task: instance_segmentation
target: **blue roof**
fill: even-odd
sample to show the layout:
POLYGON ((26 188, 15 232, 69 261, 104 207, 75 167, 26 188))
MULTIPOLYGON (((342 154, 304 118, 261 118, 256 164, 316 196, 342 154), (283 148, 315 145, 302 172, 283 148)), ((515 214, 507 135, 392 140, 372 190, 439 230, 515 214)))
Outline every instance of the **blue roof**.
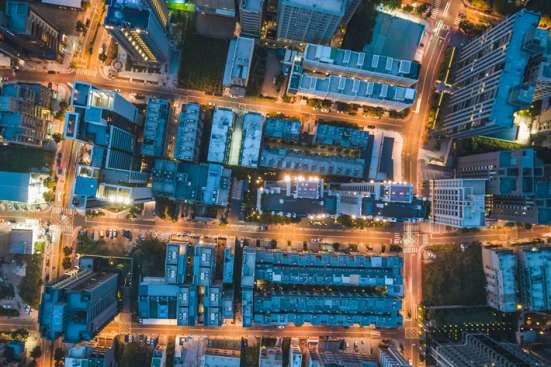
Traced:
POLYGON ((96 178, 79 176, 76 178, 75 189, 75 194, 79 196, 95 197, 97 189, 97 183, 98 183, 96 178))
POLYGON ((28 189, 30 178, 30 173, 24 173, 12 172, 0 171, 0 200, 24 202, 28 202, 28 189))
POLYGON ((5 13, 8 18, 8 27, 12 32, 17 33, 26 33, 26 29, 27 19, 29 14, 29 10, 30 6, 28 1, 6 1, 5 13))

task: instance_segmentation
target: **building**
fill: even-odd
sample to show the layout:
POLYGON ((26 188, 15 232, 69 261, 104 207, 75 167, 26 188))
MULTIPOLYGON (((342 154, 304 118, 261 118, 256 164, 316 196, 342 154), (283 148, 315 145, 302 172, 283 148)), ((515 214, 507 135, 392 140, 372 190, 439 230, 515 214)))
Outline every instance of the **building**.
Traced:
POLYGON ((411 366, 405 359, 396 349, 392 348, 387 348, 385 349, 381 349, 379 355, 379 363, 381 367, 409 367, 411 366))
POLYGON ((484 247, 482 251, 483 267, 486 280, 487 305, 502 312, 517 312, 517 261, 515 253, 511 250, 497 247, 484 247))
POLYGON ((262 24, 262 19, 264 3, 264 0, 239 0, 239 12, 241 32, 242 35, 255 38, 259 38, 262 24))
POLYGON ((412 106, 415 101, 416 95, 415 89, 411 88, 382 83, 363 80, 345 76, 335 75, 316 75, 305 72, 301 65, 296 64, 293 68, 289 80, 287 93, 308 98, 313 98, 338 102, 384 108, 384 109, 396 111, 402 111, 412 106))
POLYGON ((41 147, 46 137, 49 123, 53 121, 53 116, 52 112, 53 104, 53 90, 39 84, 29 83, 10 83, 2 85, 2 94, 0 97, 0 140, 4 142, 41 147))
POLYGON ((300 342, 298 338, 292 338, 289 350, 289 367, 302 367, 303 356, 300 347, 300 342))
POLYGON ((264 133, 264 138, 275 139, 280 139, 287 142, 297 142, 300 140, 302 129, 302 125, 300 120, 289 119, 276 117, 268 117, 265 122, 264 133))
POLYGON ((311 367, 376 367, 378 366, 377 362, 372 355, 366 353, 358 352, 348 349, 342 349, 342 345, 347 343, 342 339, 325 338, 318 341, 312 342, 308 341, 308 348, 305 355, 306 366, 311 367))
POLYGON ((64 342, 76 343, 82 341, 89 341, 118 313, 117 304, 118 273, 94 272, 86 270, 70 276, 65 276, 55 282, 45 285, 39 310, 39 330, 42 337, 52 341, 63 335, 64 342))
POLYGON ((535 91, 535 82, 526 82, 525 77, 531 66, 531 58, 540 52, 539 42, 534 42, 533 36, 541 17, 537 13, 522 9, 486 31, 480 36, 472 40, 461 49, 455 62, 455 69, 453 79, 453 90, 443 115, 443 129, 449 137, 460 138, 482 135, 514 140, 517 135, 517 127, 514 123, 515 112, 530 107, 535 91))
POLYGON ((9 250, 10 254, 30 255, 34 254, 34 245, 36 236, 33 237, 33 229, 17 229, 13 228, 9 233, 9 250))
POLYGON ((529 311, 540 312, 551 311, 551 247, 546 246, 544 247, 525 247, 518 252, 519 262, 519 276, 520 284, 519 284, 521 304, 523 308, 529 311))
POLYGON ((215 108, 212 118, 212 123, 210 139, 207 158, 207 162, 225 164, 229 157, 232 132, 235 120, 235 115, 232 110, 224 108, 215 108))
POLYGON ((167 246, 164 277, 144 277, 140 283, 138 301, 138 314, 141 323, 152 325, 172 325, 189 326, 193 325, 216 326, 222 325, 225 319, 233 319, 233 309, 228 314, 224 303, 226 298, 233 299, 233 290, 230 284, 224 283, 224 268, 223 263, 231 260, 233 265, 233 258, 227 258, 225 249, 233 244, 228 240, 221 244, 205 243, 194 240, 194 244, 190 241, 181 243, 169 243, 167 246))
POLYGON ((259 356, 259 367, 283 367, 283 361, 282 350, 281 346, 277 345, 272 347, 261 346, 259 356))
POLYGON ((4 14, 6 18, 2 33, 4 37, 3 41, 13 44, 15 48, 27 57, 54 60, 59 60, 63 54, 63 47, 62 45, 63 35, 56 26, 43 17, 32 5, 29 1, 9 0, 5 2, 4 14))
POLYGON ((48 4, 65 7, 77 9, 82 9, 83 0, 42 0, 40 1, 44 4, 48 4))
POLYGON ((399 85, 405 87, 411 87, 416 83, 419 77, 420 65, 417 61, 410 60, 396 59, 392 57, 365 52, 359 52, 346 49, 334 48, 316 44, 307 44, 303 54, 302 65, 304 69, 321 73, 326 73, 344 75, 351 77, 399 85))
POLYGON ((537 150, 530 148, 506 151, 499 151, 465 156, 458 159, 456 175, 463 178, 480 178, 487 179, 486 191, 489 196, 487 201, 488 207, 488 218, 492 220, 500 220, 538 224, 551 224, 551 205, 548 201, 551 197, 551 175, 545 165, 542 156, 538 156, 537 150))
POLYGON ((347 0, 329 0, 321 2, 310 0, 282 0, 278 2, 277 17, 277 39, 288 42, 303 42, 323 44, 329 43, 343 20, 347 11, 347 0))
POLYGON ((535 89, 533 99, 537 101, 551 97, 551 39, 548 30, 538 28, 533 32, 531 42, 535 48, 534 47, 535 53, 532 57, 529 63, 530 66, 529 73, 526 79, 531 83, 535 83, 535 89))
POLYGON ((263 117, 260 113, 252 113, 248 112, 243 117, 243 137, 241 146, 239 162, 240 166, 252 168, 258 167, 260 155, 260 149, 262 141, 263 117))
POLYGON ((161 26, 165 29, 168 27, 169 17, 169 12, 167 4, 161 0, 144 0, 149 8, 149 10, 153 12, 161 26))
POLYGON ((165 367, 166 365, 167 358, 166 347, 161 345, 156 345, 153 350, 152 353, 151 361, 150 366, 153 367, 165 367))
POLYGON ((402 262, 401 257, 389 257, 315 253, 297 253, 248 247, 244 247, 241 274, 243 326, 284 326, 290 323, 297 325, 308 323, 315 325, 333 326, 372 325, 381 328, 397 328, 403 323, 400 313, 403 293, 402 262))
POLYGON ((174 152, 174 158, 178 160, 192 161, 195 162, 198 160, 203 128, 203 121, 201 117, 201 109, 199 104, 193 103, 183 104, 179 119, 178 128, 176 138, 174 152))
POLYGON ((235 18, 235 4, 234 0, 195 0, 194 2, 196 6, 196 11, 202 14, 219 16, 224 17, 231 18, 235 18))
POLYGON ((220 366, 227 367, 239 367, 241 362, 241 339, 209 339, 205 342, 207 343, 204 353, 201 357, 201 366, 206 367, 216 367, 220 366))
POLYGON ((69 109, 65 116, 64 135, 66 139, 75 140, 79 143, 82 158, 77 167, 76 176, 72 194, 71 205, 77 209, 83 210, 90 207, 97 207, 108 203, 131 204, 151 200, 151 191, 147 184, 149 174, 141 170, 141 160, 138 139, 143 123, 143 117, 135 106, 122 97, 115 91, 96 88, 94 85, 76 80, 73 85, 69 109))
POLYGON ((490 365, 498 367, 516 367, 520 366, 535 367, 543 367, 544 364, 531 355, 523 351, 518 345, 505 342, 499 342, 486 335, 480 334, 466 334, 462 343, 454 344, 438 344, 431 348, 431 354, 435 361, 437 367, 465 367, 490 365))
POLYGON ((171 105, 168 100, 156 98, 149 98, 147 104, 144 127, 143 140, 141 151, 142 155, 148 157, 163 157, 164 153, 167 125, 171 115, 171 105))
POLYGON ((223 79, 224 94, 236 98, 245 96, 246 88, 248 83, 252 65, 255 42, 253 38, 241 37, 236 37, 231 40, 229 44, 225 67, 223 79))
POLYGON ((16 172, 0 171, 0 201, 11 201, 29 204, 40 204, 45 202, 44 193, 48 191, 48 189, 44 183, 44 180, 50 175, 39 173, 26 173, 16 172))
POLYGON ((97 344, 85 343, 78 344, 73 346, 67 350, 64 361, 64 366, 69 367, 83 367, 87 366, 102 367, 114 367, 116 364, 114 357, 114 348, 111 340, 106 341, 100 340, 97 344))
POLYGON ((430 181, 430 189, 431 211, 430 220, 434 223, 461 228, 477 228, 485 226, 485 179, 439 179, 430 181))
POLYGON ((159 21, 157 15, 162 13, 154 11, 147 6, 143 7, 141 2, 127 2, 123 0, 112 0, 108 7, 107 14, 104 20, 104 26, 112 36, 126 52, 128 57, 132 63, 136 65, 153 66, 166 63, 170 59, 171 47, 170 42, 165 28, 159 21))
POLYGON ((219 164, 195 163, 184 162, 178 163, 174 161, 164 160, 155 160, 152 174, 153 182, 152 189, 153 195, 157 197, 162 197, 185 203, 204 205, 225 206, 228 204, 231 181, 231 170, 226 168, 219 164))

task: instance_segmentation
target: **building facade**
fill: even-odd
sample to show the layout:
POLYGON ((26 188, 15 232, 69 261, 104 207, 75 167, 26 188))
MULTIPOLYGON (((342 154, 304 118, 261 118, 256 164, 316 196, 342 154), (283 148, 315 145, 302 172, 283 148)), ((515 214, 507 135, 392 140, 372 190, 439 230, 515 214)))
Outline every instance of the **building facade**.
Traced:
POLYGON ((434 223, 461 228, 476 228, 485 226, 485 179, 439 179, 430 181, 430 191, 431 211, 430 220, 434 223))
POLYGON ((490 247, 484 247, 482 250, 482 256, 486 285, 487 304, 492 307, 502 312, 516 312, 517 308, 517 259, 515 253, 509 249, 490 247))
POLYGON ((262 25, 263 8, 264 6, 264 0, 239 0, 239 12, 241 32, 242 35, 259 39, 262 25))
POLYGON ((551 310, 551 247, 547 246, 543 247, 535 247, 524 247, 518 254, 519 258, 520 290, 520 298, 522 307, 527 310, 538 312, 545 312, 551 310))
POLYGON ((52 110, 54 101, 52 89, 45 87, 40 84, 28 83, 11 83, 2 85, 2 94, 0 97, 0 139, 5 142, 40 147, 42 146, 47 134, 48 126, 53 120, 52 110))
POLYGON ((524 78, 531 66, 530 59, 540 51, 539 43, 534 44, 532 36, 538 25, 540 17, 537 13, 524 9, 507 18, 468 43, 460 51, 455 66, 453 81, 453 92, 447 104, 443 119, 443 129, 448 136, 459 138, 482 135, 514 140, 517 135, 517 127, 514 123, 515 112, 530 107, 535 91, 535 83, 524 78))
POLYGON ((112 36, 126 52, 132 63, 137 65, 152 66, 166 63, 169 59, 171 46, 166 30, 159 21, 154 10, 152 10, 147 6, 142 6, 142 2, 127 2, 119 0, 111 0, 104 22, 104 26, 112 36))

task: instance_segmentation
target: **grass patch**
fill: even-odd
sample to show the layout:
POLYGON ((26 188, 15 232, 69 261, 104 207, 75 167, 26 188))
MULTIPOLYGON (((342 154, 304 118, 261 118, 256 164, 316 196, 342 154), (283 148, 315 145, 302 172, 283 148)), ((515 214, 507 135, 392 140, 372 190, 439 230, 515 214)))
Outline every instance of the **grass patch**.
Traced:
POLYGON ((480 136, 476 136, 467 139, 463 139, 456 142, 455 149, 456 155, 460 157, 465 155, 478 154, 506 150, 522 149, 527 147, 524 145, 503 140, 480 136))
POLYGON ((423 283, 423 301, 426 306, 461 305, 480 305, 486 303, 485 284, 485 279, 483 271, 481 246, 477 244, 466 246, 462 251, 460 246, 452 245, 430 247, 426 250, 434 253, 437 257, 430 263, 425 265, 422 273, 423 283))
POLYGON ((195 89, 217 94, 222 93, 222 82, 228 47, 228 41, 219 39, 209 38, 188 31, 184 37, 182 49, 182 62, 179 73, 179 83, 181 87, 189 89, 195 89))
POLYGON ((36 148, 13 145, 8 145, 6 146, 0 146, 0 171, 28 172, 40 170, 41 171, 49 171, 54 159, 54 152, 36 148))

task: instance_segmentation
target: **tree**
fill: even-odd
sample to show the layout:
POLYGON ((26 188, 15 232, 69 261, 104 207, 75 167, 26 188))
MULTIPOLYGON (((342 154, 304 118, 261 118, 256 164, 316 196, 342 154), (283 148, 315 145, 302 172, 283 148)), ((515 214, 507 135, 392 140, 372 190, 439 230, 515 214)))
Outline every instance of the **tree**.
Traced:
POLYGON ((66 270, 71 268, 72 266, 72 262, 70 258, 68 257, 64 257, 62 264, 63 268, 66 270))
POLYGON ((54 143, 59 143, 63 138, 62 134, 58 133, 54 133, 53 135, 52 133, 52 139, 56 142, 54 143))
POLYGON ((42 353, 42 351, 40 345, 36 345, 31 352, 30 355, 33 359, 37 359, 41 357, 42 353))
POLYGON ((20 329, 13 330, 10 334, 11 339, 24 342, 26 341, 30 334, 28 330, 20 328, 20 329))
POLYGON ((55 349, 54 354, 54 359, 56 367, 61 365, 61 363, 64 358, 64 352, 62 348, 59 347, 55 349))
POLYGON ((135 264, 143 276, 162 276, 164 272, 165 246, 165 243, 153 238, 147 238, 143 240, 138 240, 136 246, 133 250, 131 255, 133 258, 135 264))
POLYGON ((55 197, 55 195, 53 191, 45 191, 43 194, 43 199, 48 203, 52 203, 54 201, 55 197))
POLYGON ((40 301, 40 287, 42 283, 41 276, 42 255, 38 254, 27 256, 25 261, 27 266, 25 277, 21 281, 19 285, 19 294, 23 301, 35 309, 37 309, 40 301))
POLYGON ((144 364, 143 361, 150 361, 152 352, 149 346, 143 345, 136 343, 132 342, 124 345, 124 349, 121 363, 120 364, 121 367, 129 367, 140 366, 144 364))
POLYGON ((401 9, 404 11, 409 13, 413 11, 414 10, 413 6, 412 6, 408 4, 408 5, 405 6, 401 9))
POLYGON ((66 245, 63 249, 64 254, 65 256, 69 256, 71 255, 73 251, 71 247, 67 246, 66 245))

